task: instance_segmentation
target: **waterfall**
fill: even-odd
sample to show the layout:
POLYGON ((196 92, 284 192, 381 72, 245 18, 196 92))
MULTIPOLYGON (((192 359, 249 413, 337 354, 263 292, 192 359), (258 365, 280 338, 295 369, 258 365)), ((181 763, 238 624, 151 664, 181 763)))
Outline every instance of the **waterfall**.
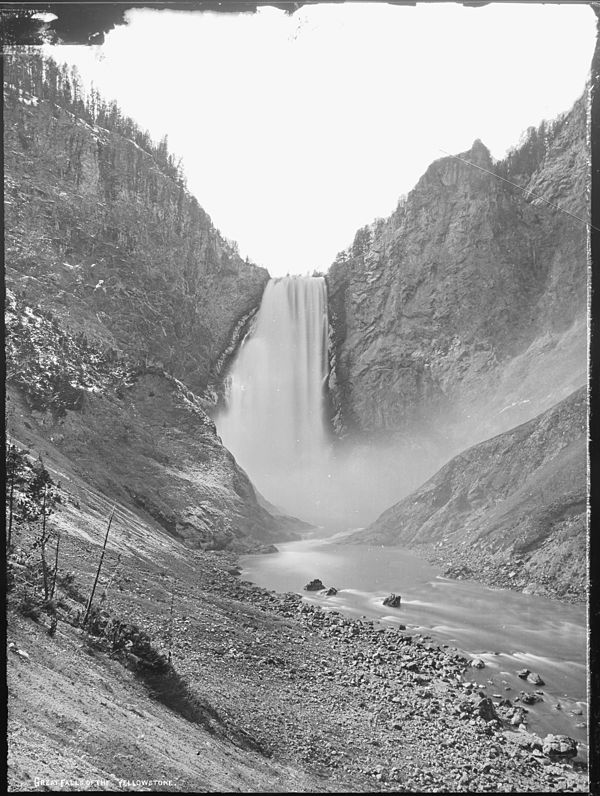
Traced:
POLYGON ((323 479, 327 480, 328 454, 327 430, 324 406, 324 392, 327 375, 327 357, 328 329, 326 284, 322 277, 287 277, 269 280, 253 327, 244 340, 227 377, 225 410, 216 419, 218 431, 226 447, 230 450, 264 496, 285 511, 310 519, 318 516, 323 479))

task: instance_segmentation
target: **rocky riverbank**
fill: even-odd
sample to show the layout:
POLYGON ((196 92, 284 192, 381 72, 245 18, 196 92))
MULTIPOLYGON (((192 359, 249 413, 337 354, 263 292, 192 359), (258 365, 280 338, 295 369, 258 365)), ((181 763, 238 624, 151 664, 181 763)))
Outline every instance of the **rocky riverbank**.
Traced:
MULTIPOLYGON (((52 777, 69 770, 73 776, 106 777, 109 789, 130 790, 118 780, 169 780, 168 791, 315 791, 586 791, 582 757, 571 759, 567 741, 538 738, 528 732, 526 700, 509 691, 497 696, 475 682, 470 659, 451 647, 435 645, 430 638, 370 621, 350 619, 306 602, 297 594, 277 594, 240 579, 233 554, 185 550, 165 535, 151 552, 122 526, 104 563, 112 584, 102 610, 148 635, 158 653, 172 652, 173 666, 187 690, 203 707, 206 722, 190 721, 153 698, 133 656, 124 661, 71 622, 92 581, 99 552, 98 541, 69 534, 62 543, 61 567, 73 574, 60 596, 58 633, 49 638, 44 616, 35 621, 23 617, 14 598, 9 607, 8 641, 30 657, 9 654, 9 775, 12 790, 29 789, 35 777, 52 777)), ((541 687, 524 682, 523 691, 533 693, 541 687)))

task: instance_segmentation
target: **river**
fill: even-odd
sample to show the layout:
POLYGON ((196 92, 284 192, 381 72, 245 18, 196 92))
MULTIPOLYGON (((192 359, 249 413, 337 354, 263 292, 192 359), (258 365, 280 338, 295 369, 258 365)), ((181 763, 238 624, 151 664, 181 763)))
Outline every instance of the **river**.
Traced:
POLYGON ((354 617, 365 617, 387 623, 406 625, 407 630, 428 635, 434 640, 483 659, 485 669, 468 669, 465 679, 484 685, 488 694, 513 700, 521 690, 535 691, 536 687, 516 677, 516 671, 523 668, 539 673, 544 681, 542 702, 527 706, 527 728, 543 736, 549 733, 563 733, 580 741, 580 757, 586 757, 587 729, 587 639, 585 606, 567 604, 506 590, 488 588, 482 583, 445 578, 438 570, 409 551, 398 548, 340 544, 333 539, 309 539, 278 545, 279 553, 241 557, 242 576, 260 586, 280 592, 298 592, 309 601, 354 617), (324 585, 337 587, 338 595, 327 597, 304 591, 303 587, 314 578, 320 578, 324 585), (398 610, 382 606, 383 598, 392 592, 402 595, 402 604, 398 610))

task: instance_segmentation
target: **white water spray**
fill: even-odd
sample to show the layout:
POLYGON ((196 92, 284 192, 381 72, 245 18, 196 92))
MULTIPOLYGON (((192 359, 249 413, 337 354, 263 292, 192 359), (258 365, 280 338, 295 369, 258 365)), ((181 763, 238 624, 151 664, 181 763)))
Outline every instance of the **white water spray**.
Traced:
POLYGON ((328 449, 324 394, 327 371, 328 322, 326 283, 322 277, 287 277, 271 280, 267 285, 254 328, 244 341, 230 371, 225 410, 217 419, 217 427, 224 443, 232 452, 264 496, 284 510, 315 521, 321 513, 322 489, 328 478, 328 449))

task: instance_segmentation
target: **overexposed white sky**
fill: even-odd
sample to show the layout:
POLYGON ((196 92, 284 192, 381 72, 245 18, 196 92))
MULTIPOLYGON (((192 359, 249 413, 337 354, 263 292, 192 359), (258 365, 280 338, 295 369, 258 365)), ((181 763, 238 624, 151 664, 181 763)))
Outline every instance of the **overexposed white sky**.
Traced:
POLYGON ((255 15, 141 10, 128 11, 128 24, 108 33, 104 46, 65 46, 45 48, 58 60, 76 64, 86 82, 92 80, 106 99, 116 98, 123 110, 159 140, 166 132, 172 152, 183 157, 188 187, 224 235, 239 242, 241 254, 266 267, 273 276, 328 269, 337 252, 349 245, 358 227, 391 213, 399 197, 410 190, 430 163, 447 152, 460 153, 479 137, 499 159, 528 126, 568 110, 586 86, 595 41, 595 16, 590 6, 505 3, 475 8, 454 4, 420 4, 414 7, 371 2, 304 7, 291 16, 272 8, 261 8, 255 15))

